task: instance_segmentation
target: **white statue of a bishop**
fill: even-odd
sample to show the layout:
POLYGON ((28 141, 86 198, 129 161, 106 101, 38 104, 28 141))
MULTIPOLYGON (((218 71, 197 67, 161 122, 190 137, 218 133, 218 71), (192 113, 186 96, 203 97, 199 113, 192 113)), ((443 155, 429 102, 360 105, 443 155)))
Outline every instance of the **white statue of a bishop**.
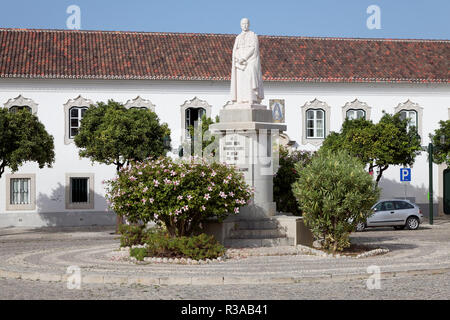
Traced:
POLYGON ((241 26, 242 32, 236 37, 233 49, 232 60, 231 87, 231 99, 234 104, 259 104, 264 98, 264 94, 261 67, 260 58, 258 38, 256 34, 249 30, 250 21, 246 18, 241 19, 241 26))

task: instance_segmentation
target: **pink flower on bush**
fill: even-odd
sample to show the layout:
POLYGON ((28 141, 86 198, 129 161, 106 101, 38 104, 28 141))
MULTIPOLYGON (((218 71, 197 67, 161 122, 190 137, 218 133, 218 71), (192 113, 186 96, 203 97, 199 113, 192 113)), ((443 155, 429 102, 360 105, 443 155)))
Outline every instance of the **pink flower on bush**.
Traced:
POLYGON ((182 200, 183 198, 182 194, 181 196, 180 194, 177 198, 177 200, 182 200))
POLYGON ((229 181, 226 179, 224 179, 223 182, 224 184, 228 184, 229 181))
POLYGON ((239 208, 237 207, 234 208, 234 213, 239 213, 239 208))
POLYGON ((185 177, 185 174, 182 172, 180 175, 181 178, 185 177))
POLYGON ((158 187, 159 183, 159 181, 155 179, 153 181, 155 187, 158 187))
POLYGON ((134 181, 138 180, 133 176, 132 175, 129 179, 129 180, 134 181))
POLYGON ((203 211, 207 210, 206 209, 206 208, 203 204, 201 207, 202 212, 203 211))
POLYGON ((141 201, 145 204, 147 200, 146 200, 144 197, 141 201))
POLYGON ((205 194, 204 197, 204 199, 209 200, 210 199, 210 195, 209 194, 205 194))
POLYGON ((153 203, 154 201, 153 197, 152 199, 151 197, 149 200, 150 203, 153 203))
POLYGON ((141 175, 143 174, 142 171, 139 171, 138 174, 141 175))
POLYGON ((189 202, 193 197, 190 195, 189 194, 186 198, 188 199, 189 202))
POLYGON ((227 198, 227 195, 222 191, 220 191, 219 195, 223 198, 225 198, 223 199, 227 198))
POLYGON ((173 181, 173 185, 175 185, 175 186, 179 185, 180 181, 179 183, 179 180, 175 180, 173 181))
POLYGON ((231 191, 230 193, 229 191, 229 196, 233 197, 234 195, 235 194, 231 191))
POLYGON ((216 176, 216 172, 213 170, 211 174, 212 177, 216 176))
POLYGON ((171 180, 170 180, 166 178, 164 180, 165 185, 166 184, 171 184, 171 180))
POLYGON ((148 191, 148 187, 146 187, 142 190, 144 193, 148 191))
POLYGON ((207 191, 212 191, 212 187, 210 186, 209 185, 207 189, 209 190, 207 191))

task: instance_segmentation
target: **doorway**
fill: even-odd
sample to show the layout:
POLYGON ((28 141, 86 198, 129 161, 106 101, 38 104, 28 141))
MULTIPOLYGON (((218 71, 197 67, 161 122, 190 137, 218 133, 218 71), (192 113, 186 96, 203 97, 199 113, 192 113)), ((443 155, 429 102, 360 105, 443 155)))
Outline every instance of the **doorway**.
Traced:
POLYGON ((444 204, 443 202, 444 212, 446 214, 450 214, 450 168, 448 168, 443 171, 443 198, 444 204))

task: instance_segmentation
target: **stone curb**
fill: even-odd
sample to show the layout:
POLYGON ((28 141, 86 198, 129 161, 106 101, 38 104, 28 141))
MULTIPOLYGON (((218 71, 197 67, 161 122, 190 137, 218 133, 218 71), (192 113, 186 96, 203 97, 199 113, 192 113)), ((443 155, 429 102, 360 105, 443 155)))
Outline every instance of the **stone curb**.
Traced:
MULTIPOLYGON (((353 273, 349 274, 328 274, 308 276, 290 277, 265 277, 261 276, 257 277, 221 276, 200 277, 196 276, 190 277, 180 277, 174 276, 165 277, 113 276, 97 274, 89 274, 82 276, 82 284, 104 284, 127 285, 137 284, 146 286, 157 285, 165 285, 169 286, 184 285, 200 285, 207 286, 212 285, 247 284, 281 284, 307 282, 326 281, 343 281, 368 279, 371 274, 363 273, 353 273)), ((66 274, 62 275, 31 272, 16 272, 0 270, 0 278, 18 279, 49 282, 66 282, 68 277, 66 274)), ((450 272, 450 266, 445 268, 392 271, 381 272, 381 278, 385 279, 408 276, 421 275, 432 275, 450 272)))

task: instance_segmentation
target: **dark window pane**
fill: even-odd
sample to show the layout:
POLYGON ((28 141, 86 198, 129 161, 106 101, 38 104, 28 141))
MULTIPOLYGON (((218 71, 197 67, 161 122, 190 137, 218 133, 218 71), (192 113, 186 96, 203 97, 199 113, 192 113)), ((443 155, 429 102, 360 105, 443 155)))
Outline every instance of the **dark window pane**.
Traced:
POLYGON ((78 116, 78 109, 76 108, 72 108, 71 111, 71 117, 77 118, 78 116))
POLYGON ((71 202, 74 203, 84 203, 88 202, 88 178, 71 178, 71 202))
POLYGON ((87 109, 83 108, 82 110, 81 108, 81 117, 84 117, 84 115, 87 109))
POLYGON ((71 119, 71 124, 70 122, 71 127, 78 127, 78 119, 71 119))
POLYGON ((78 128, 71 128, 70 131, 70 136, 73 137, 78 134, 78 128))

